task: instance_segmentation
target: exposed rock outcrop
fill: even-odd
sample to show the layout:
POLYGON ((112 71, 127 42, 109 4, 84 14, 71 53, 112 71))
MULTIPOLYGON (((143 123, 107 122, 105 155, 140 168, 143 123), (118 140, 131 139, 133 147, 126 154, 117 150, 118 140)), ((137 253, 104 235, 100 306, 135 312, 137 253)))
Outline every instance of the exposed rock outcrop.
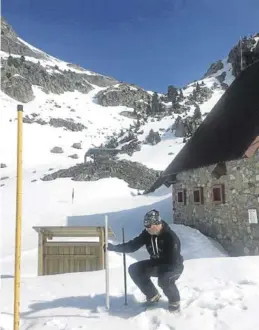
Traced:
POLYGON ((118 161, 109 159, 111 160, 98 161, 97 163, 89 162, 82 164, 77 165, 67 169, 57 171, 51 174, 46 175, 41 179, 44 181, 48 181, 53 180, 59 178, 65 178, 69 177, 75 181, 95 181, 103 178, 116 177, 127 182, 131 188, 143 190, 147 189, 157 178, 161 172, 151 169, 150 169, 140 163, 123 160, 118 161))
POLYGON ((144 90, 136 86, 128 85, 123 83, 108 88, 104 91, 100 91, 96 96, 96 100, 98 104, 105 106, 117 106, 121 105, 134 108, 137 106, 140 108, 146 109, 147 103, 151 98, 150 94, 144 90))
POLYGON ((80 142, 78 143, 73 143, 72 148, 78 149, 82 149, 82 146, 80 142))
POLYGON ((53 147, 51 150, 51 153, 64 153, 63 149, 61 147, 55 146, 57 147, 53 147))
POLYGON ((76 123, 71 120, 67 120, 60 118, 51 118, 49 122, 50 125, 56 127, 64 127, 69 130, 74 132, 79 131, 81 131, 87 127, 80 123, 76 123))
POLYGON ((1 16, 1 50, 8 53, 19 55, 29 56, 40 59, 45 58, 44 52, 40 52, 35 49, 35 50, 31 47, 28 46, 20 40, 15 32, 11 26, 7 23, 5 19, 1 16))
POLYGON ((28 80, 21 76, 17 74, 16 74, 8 78, 6 78, 1 76, 1 87, 4 92, 9 96, 16 100, 21 102, 26 103, 33 100, 34 96, 31 83, 28 80))
POLYGON ((161 138, 159 132, 156 132, 152 129, 151 129, 145 140, 145 143, 152 145, 155 145, 161 141, 161 138))
POLYGON ((258 60, 259 60, 259 34, 252 36, 243 38, 240 42, 233 47, 228 56, 228 62, 232 63, 233 70, 233 74, 236 78, 241 71, 241 53, 242 55, 242 61, 243 69, 258 60), (242 48, 242 53, 241 51, 242 48))
POLYGON ((221 60, 218 61, 212 64, 211 65, 207 71, 204 75, 203 78, 205 78, 209 76, 218 72, 218 71, 223 69, 224 67, 224 66, 221 60))
POLYGON ((175 121, 173 125, 172 126, 172 131, 174 131, 175 136, 178 137, 184 137, 185 135, 185 126, 183 121, 181 117, 179 116, 178 116, 175 121))

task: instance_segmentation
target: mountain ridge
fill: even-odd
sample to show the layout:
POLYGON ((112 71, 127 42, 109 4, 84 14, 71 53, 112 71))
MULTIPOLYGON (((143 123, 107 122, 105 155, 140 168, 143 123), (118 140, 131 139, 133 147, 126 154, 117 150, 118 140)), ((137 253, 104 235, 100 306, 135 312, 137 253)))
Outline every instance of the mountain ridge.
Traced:
MULTIPOLYGON (((162 153, 169 163, 181 148, 188 140, 209 112, 238 74, 241 67, 241 61, 239 49, 240 44, 234 46, 225 58, 212 64, 200 79, 192 82, 182 88, 178 88, 172 85, 168 86, 168 93, 158 93, 154 91, 147 91, 138 85, 120 81, 115 78, 106 76, 83 68, 77 65, 60 60, 32 46, 20 38, 16 32, 9 25, 6 20, 2 18, 1 49, 1 90, 4 108, 9 110, 4 112, 4 121, 8 132, 13 131, 16 114, 14 110, 10 110, 10 105, 14 108, 18 101, 24 105, 24 122, 28 131, 32 131, 39 139, 46 134, 50 135, 51 139, 42 143, 38 143, 38 159, 28 156, 28 166, 41 165, 51 152, 53 161, 52 167, 58 171, 64 168, 63 163, 73 166, 84 160, 86 151, 92 147, 100 147, 117 148, 121 150, 117 159, 137 162, 159 171, 163 170, 165 166, 162 161, 151 159, 150 148, 158 154, 162 153), (79 148, 72 147, 80 144, 79 148)), ((243 61, 243 66, 249 65, 253 61, 259 59, 259 33, 250 37, 242 39, 243 61)), ((4 157, 3 164, 14 163, 10 157, 4 157)), ((35 153, 35 147, 29 143, 28 153, 35 153)), ((3 147, 3 156, 7 148, 3 147)), ((9 171, 4 166, 4 173, 9 171)))

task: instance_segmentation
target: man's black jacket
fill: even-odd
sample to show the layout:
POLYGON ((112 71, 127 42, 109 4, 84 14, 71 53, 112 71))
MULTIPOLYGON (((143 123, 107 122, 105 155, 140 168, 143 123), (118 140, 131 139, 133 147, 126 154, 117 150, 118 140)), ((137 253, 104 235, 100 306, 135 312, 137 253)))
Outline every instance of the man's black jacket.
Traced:
POLYGON ((140 234, 140 235, 129 241, 123 244, 114 245, 110 244, 108 246, 108 250, 112 251, 119 252, 131 253, 136 251, 144 245, 145 245, 147 250, 150 255, 150 259, 154 260, 154 265, 164 264, 174 266, 182 265, 183 261, 183 258, 181 254, 181 244, 178 236, 174 233, 166 222, 162 221, 163 226, 161 232, 157 235, 151 235, 144 229, 140 234))

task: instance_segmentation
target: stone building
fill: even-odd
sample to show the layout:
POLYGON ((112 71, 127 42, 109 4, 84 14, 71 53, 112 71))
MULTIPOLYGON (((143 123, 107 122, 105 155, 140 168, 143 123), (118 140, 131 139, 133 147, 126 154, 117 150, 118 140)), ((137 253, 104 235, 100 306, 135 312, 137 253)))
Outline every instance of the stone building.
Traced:
POLYGON ((196 131, 192 137, 147 192, 154 191, 163 184, 168 187, 172 184, 172 197, 174 222, 194 227, 206 235, 216 239, 232 256, 247 255, 259 255, 259 122, 259 61, 244 70, 233 82, 196 131))

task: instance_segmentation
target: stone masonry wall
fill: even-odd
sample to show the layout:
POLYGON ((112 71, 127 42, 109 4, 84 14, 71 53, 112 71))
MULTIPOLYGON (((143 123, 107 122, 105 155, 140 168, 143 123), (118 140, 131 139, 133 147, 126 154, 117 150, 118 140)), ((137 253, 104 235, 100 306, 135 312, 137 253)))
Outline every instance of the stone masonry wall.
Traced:
POLYGON ((215 167, 214 165, 199 169, 184 172, 177 175, 177 183, 173 185, 174 222, 183 224, 194 227, 206 235, 216 239, 232 256, 249 255, 259 255, 259 224, 249 224, 248 209, 256 209, 259 218, 259 151, 252 157, 226 163, 227 170, 227 174, 222 176, 218 179, 212 177, 211 173, 215 167), (215 204, 212 199, 212 186, 215 184, 224 184, 225 194, 225 204, 215 204), (203 187, 204 194, 204 204, 194 204, 193 189, 198 186, 203 187), (186 206, 177 202, 177 191, 180 189, 186 189, 186 206))

